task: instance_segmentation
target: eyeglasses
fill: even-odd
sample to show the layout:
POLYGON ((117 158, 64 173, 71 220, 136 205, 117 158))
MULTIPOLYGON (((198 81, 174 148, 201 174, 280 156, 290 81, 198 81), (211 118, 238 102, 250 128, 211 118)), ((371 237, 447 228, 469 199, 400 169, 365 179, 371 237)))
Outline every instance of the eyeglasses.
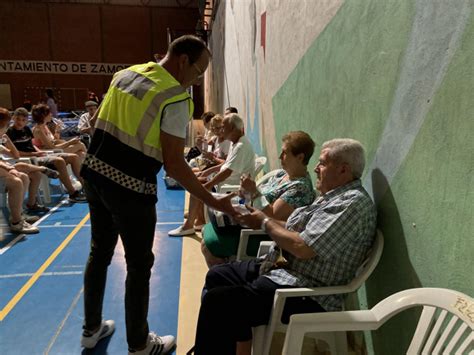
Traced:
POLYGON ((204 74, 205 70, 203 70, 195 63, 192 64, 194 68, 195 68, 199 75, 198 74, 198 78, 202 78, 204 74))

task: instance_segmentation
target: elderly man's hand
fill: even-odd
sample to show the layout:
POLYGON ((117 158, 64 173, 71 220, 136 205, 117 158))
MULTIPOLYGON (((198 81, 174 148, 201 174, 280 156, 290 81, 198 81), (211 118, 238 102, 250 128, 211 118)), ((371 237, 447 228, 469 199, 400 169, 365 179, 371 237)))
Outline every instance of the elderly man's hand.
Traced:
POLYGON ((253 229, 260 229, 262 221, 267 217, 263 212, 259 210, 249 206, 246 206, 246 207, 250 213, 248 214, 240 214, 242 215, 236 217, 237 221, 241 224, 253 229))

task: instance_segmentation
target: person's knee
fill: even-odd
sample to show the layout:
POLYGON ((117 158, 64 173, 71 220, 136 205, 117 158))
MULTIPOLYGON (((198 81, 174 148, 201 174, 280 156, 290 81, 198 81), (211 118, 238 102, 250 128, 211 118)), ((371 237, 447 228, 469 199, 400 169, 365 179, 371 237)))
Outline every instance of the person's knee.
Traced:
POLYGON ((6 177, 5 178, 6 189, 9 191, 14 191, 18 189, 22 189, 24 184, 22 179, 19 177, 11 175, 10 175, 6 177))
POLYGON ((131 255, 126 253, 125 257, 127 265, 127 271, 130 273, 146 273, 150 271, 154 263, 154 256, 150 249, 150 251, 145 253, 141 255, 131 255))
POLYGON ((96 248, 92 247, 90 253, 89 257, 89 261, 96 264, 100 264, 104 266, 106 266, 110 265, 114 253, 114 249, 108 250, 103 250, 99 248, 96 248))
POLYGON ((56 169, 60 170, 61 168, 65 168, 66 166, 66 162, 63 158, 57 157, 56 157, 51 160, 51 161, 53 165, 54 165, 56 169))
POLYGON ((206 256, 210 254, 212 255, 206 245, 204 238, 201 241, 201 251, 204 256, 206 256))
POLYGON ((39 171, 34 171, 36 172, 32 172, 28 174, 29 177, 31 181, 40 181, 42 173, 39 171))

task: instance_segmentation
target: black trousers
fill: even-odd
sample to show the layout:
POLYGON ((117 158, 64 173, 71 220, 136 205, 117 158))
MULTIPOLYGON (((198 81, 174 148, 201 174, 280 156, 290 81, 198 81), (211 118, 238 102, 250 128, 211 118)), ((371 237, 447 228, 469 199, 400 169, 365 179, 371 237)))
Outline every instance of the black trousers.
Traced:
MULTIPOLYGON (((281 286, 263 276, 259 276, 260 263, 255 259, 247 261, 218 265, 210 269, 207 274, 197 326, 194 353, 198 355, 233 355, 236 351, 236 342, 252 340, 252 327, 268 323, 275 293, 277 288, 290 288, 286 286, 281 286)), ((288 318, 289 314, 308 312, 320 312, 325 310, 318 303, 310 299, 291 299, 284 311, 284 317, 288 318)))
POLYGON ((119 234, 124 247, 127 270, 125 289, 125 308, 127 335, 127 340, 129 347, 134 349, 142 347, 146 344, 149 331, 147 319, 149 299, 149 281, 154 260, 154 256, 152 252, 156 220, 156 214, 155 203, 129 199, 124 203, 117 193, 106 188, 92 184, 86 180, 84 186, 90 209, 91 227, 91 245, 84 276, 84 296, 85 318, 84 329, 93 330, 100 326, 102 319, 102 308, 108 267, 111 261, 119 234))

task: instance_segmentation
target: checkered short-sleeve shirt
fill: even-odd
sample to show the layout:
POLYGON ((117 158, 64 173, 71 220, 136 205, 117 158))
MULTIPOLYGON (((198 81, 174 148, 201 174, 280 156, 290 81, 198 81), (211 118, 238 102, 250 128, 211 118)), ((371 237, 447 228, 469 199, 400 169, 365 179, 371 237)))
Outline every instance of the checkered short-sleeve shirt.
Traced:
MULTIPOLYGON (((317 287, 342 285, 348 283, 354 276, 357 269, 366 256, 374 240, 376 224, 376 212, 374 204, 368 194, 362 186, 360 180, 356 180, 350 183, 335 189, 318 198, 311 205, 297 209, 290 216, 286 225, 287 230, 299 232, 300 237, 314 250, 316 256, 310 259, 300 259, 286 252, 283 253, 289 264, 287 268, 272 270, 264 275, 279 284, 300 287, 317 287)), ((342 308, 343 295, 327 295, 314 298, 326 311, 336 311, 342 308)), ((272 248, 266 260, 274 261, 278 256, 278 251, 272 248)))

